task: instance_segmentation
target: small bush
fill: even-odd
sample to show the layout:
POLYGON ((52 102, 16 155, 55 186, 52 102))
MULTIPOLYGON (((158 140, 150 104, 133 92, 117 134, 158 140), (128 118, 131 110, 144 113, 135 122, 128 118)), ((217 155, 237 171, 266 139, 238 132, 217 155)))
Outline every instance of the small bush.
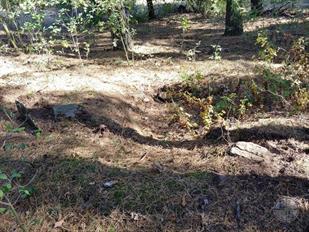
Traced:
POLYGON ((256 40, 256 44, 259 46, 259 50, 258 54, 259 58, 267 62, 272 62, 277 55, 277 50, 274 45, 270 42, 265 32, 259 32, 256 40))
MULTIPOLYGON (((250 80, 239 80, 235 86, 235 80, 226 81, 221 85, 217 83, 209 83, 205 77, 199 72, 191 75, 187 74, 182 75, 183 82, 166 90, 171 101, 176 102, 180 110, 178 115, 184 115, 173 121, 185 125, 191 129, 203 127, 206 132, 214 125, 230 118, 246 119, 252 113, 271 110, 286 111, 293 113, 302 112, 309 109, 309 88, 308 63, 308 55, 305 49, 305 40, 302 37, 294 42, 293 46, 286 54, 285 64, 282 68, 275 70, 268 65, 260 67, 257 71, 258 75, 257 78, 250 80)), ((262 49, 268 47, 268 40, 264 38, 259 41, 262 45, 262 49)), ((267 54, 264 55, 269 63, 273 58, 273 54, 267 54)))
POLYGON ((215 60, 221 60, 222 56, 221 54, 222 50, 222 47, 219 45, 211 45, 212 49, 212 56, 211 54, 210 59, 215 60))

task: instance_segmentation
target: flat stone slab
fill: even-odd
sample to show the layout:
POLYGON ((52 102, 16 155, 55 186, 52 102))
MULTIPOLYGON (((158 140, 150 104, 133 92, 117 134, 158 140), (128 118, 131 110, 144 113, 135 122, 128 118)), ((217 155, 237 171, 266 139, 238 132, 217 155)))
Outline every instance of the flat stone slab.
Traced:
POLYGON ((80 109, 80 106, 76 104, 68 104, 64 105, 56 105, 52 107, 54 117, 56 118, 60 117, 71 118, 75 118, 77 113, 80 109))
POLYGON ((258 162, 269 161, 271 161, 274 156, 274 154, 272 153, 266 148, 254 143, 250 142, 245 142, 239 141, 241 142, 237 142, 230 150, 231 154, 241 156, 248 159, 258 162))

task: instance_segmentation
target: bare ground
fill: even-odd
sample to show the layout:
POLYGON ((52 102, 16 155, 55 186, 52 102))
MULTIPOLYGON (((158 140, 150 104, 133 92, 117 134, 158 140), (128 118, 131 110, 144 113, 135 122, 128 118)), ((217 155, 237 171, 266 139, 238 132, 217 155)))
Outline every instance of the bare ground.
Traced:
MULTIPOLYGON (((240 140, 255 142, 273 151, 277 155, 278 166, 269 166, 234 156, 229 153, 230 144, 219 138, 220 134, 215 131, 207 136, 197 138, 192 134, 169 125, 169 105, 155 102, 153 98, 159 88, 179 82, 183 73, 201 72, 208 79, 255 78, 257 61, 253 57, 256 53, 254 42, 255 29, 262 27, 269 28, 286 26, 290 34, 307 36, 308 20, 304 16, 295 29, 296 20, 278 19, 262 19, 247 24, 245 35, 237 38, 221 37, 224 24, 190 16, 192 27, 185 37, 184 50, 180 50, 181 32, 178 15, 138 26, 135 62, 128 65, 116 52, 107 52, 103 55, 95 53, 82 65, 78 59, 52 56, 0 56, 0 105, 15 113, 14 100, 19 99, 28 107, 35 121, 42 130, 39 139, 26 132, 16 133, 6 138, 5 125, 10 122, 4 114, 0 113, 1 143, 16 145, 0 153, 0 168, 5 171, 14 168, 25 173, 25 182, 37 171, 33 185, 36 190, 33 196, 17 204, 16 208, 29 231, 294 231, 309 231, 309 163, 308 159, 309 143, 309 112, 291 116, 269 112, 231 123, 230 129, 233 142, 240 140), (83 108, 77 118, 72 120, 65 119, 55 120, 50 109, 54 104, 77 103, 83 108), (221 62, 209 60, 211 44, 220 44, 223 50, 221 62), (202 41, 195 62, 188 61, 185 52, 198 42, 202 41), (277 204, 290 198, 294 204, 279 209, 277 204), (115 185, 110 188, 103 187, 107 181, 114 181, 115 185)), ((0 231, 17 231, 18 227, 10 214, 1 215, 0 231)))

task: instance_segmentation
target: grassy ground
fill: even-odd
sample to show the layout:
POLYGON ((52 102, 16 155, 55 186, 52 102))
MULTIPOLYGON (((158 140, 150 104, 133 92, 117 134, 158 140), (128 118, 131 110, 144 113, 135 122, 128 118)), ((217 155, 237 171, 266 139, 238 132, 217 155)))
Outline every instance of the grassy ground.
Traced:
MULTIPOLYGON (((232 142, 242 140, 255 142, 271 149, 275 146, 280 168, 265 165, 230 155, 229 150, 231 144, 220 138, 221 132, 214 130, 205 136, 199 136, 174 124, 170 124, 171 104, 154 101, 154 96, 164 86, 173 86, 182 81, 181 76, 199 71, 205 80, 223 82, 240 78, 254 78, 258 75, 255 66, 262 63, 253 58, 257 53, 255 39, 258 28, 267 28, 281 46, 289 46, 288 39, 282 40, 276 30, 282 29, 290 36, 308 36, 308 19, 304 16, 296 20, 263 18, 246 23, 246 33, 240 37, 223 37, 223 22, 208 20, 188 14, 192 27, 185 36, 184 47, 180 49, 181 39, 180 16, 175 16, 137 26, 137 51, 141 54, 135 55, 135 62, 128 65, 118 52, 94 53, 82 66, 78 59, 50 56, 2 56, 1 66, 0 95, 1 106, 6 108, 8 112, 16 113, 14 102, 17 98, 28 107, 33 118, 43 132, 37 138, 27 132, 7 133, 7 124, 13 124, 4 113, 0 112, 0 142, 8 145, 0 151, 0 169, 5 172, 15 169, 23 173, 22 183, 26 183, 35 175, 32 185, 35 191, 31 197, 17 202, 16 209, 28 231, 253 231, 309 231, 309 179, 308 144, 309 116, 307 111, 292 116, 276 110, 253 113, 243 119, 233 119, 230 126, 232 142), (77 103, 83 108, 75 119, 54 119, 51 108, 54 104, 77 103), (223 49, 221 61, 209 60, 212 44, 220 44, 223 49), (187 53, 198 41, 202 41, 195 61, 188 60, 187 53), (288 202, 288 198, 295 203, 282 209, 278 208, 279 202, 288 202), (105 185, 112 180, 111 188, 105 185)), ((19 231, 18 227, 11 213, 1 215, 0 231, 19 231)))

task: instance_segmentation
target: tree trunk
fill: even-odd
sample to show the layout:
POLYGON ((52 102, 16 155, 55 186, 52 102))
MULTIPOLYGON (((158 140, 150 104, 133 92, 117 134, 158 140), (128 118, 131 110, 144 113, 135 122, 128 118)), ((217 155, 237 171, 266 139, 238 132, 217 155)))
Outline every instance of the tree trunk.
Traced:
POLYGON ((243 23, 241 13, 236 3, 235 4, 235 0, 226 0, 226 14, 225 31, 225 35, 228 36, 234 36, 241 35, 243 32, 243 23))
POLYGON ((153 1, 151 0, 147 0, 148 13, 149 19, 155 19, 156 16, 155 15, 153 1))
POLYGON ((259 15, 262 13, 263 9, 263 1, 261 0, 251 0, 251 10, 254 11, 259 15))

